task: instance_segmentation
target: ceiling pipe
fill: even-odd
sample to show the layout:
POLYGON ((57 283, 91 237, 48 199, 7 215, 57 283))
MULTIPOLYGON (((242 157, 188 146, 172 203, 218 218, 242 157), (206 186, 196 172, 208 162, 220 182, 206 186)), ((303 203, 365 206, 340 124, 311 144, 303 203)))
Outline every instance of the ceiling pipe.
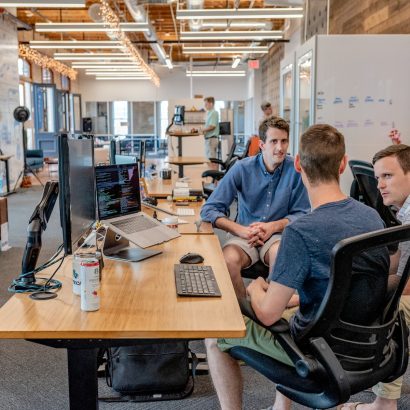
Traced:
POLYGON ((124 0, 126 6, 131 15, 136 22, 147 22, 149 27, 149 31, 143 33, 146 39, 150 41, 150 45, 157 57, 159 62, 164 65, 166 65, 166 60, 167 56, 165 51, 161 44, 159 43, 157 38, 155 29, 149 20, 143 4, 139 4, 139 0, 124 0))

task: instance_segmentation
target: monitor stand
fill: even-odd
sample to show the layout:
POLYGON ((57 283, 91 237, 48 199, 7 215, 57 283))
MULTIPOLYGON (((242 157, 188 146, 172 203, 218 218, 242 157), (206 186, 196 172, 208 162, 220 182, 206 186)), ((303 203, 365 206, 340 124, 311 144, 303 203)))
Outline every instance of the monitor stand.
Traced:
POLYGON ((151 250, 139 248, 134 248, 129 246, 129 241, 110 229, 111 228, 107 228, 103 248, 103 255, 108 258, 130 262, 137 262, 149 258, 158 254, 163 252, 159 250, 151 250))

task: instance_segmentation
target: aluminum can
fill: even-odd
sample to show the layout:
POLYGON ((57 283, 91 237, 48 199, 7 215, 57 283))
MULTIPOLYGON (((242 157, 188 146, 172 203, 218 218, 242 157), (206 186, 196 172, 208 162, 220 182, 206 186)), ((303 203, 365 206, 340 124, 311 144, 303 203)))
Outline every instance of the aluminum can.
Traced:
POLYGON ((99 269, 99 262, 97 258, 91 258, 93 259, 83 260, 80 264, 81 295, 81 310, 86 311, 97 311, 100 307, 100 292, 99 269))
POLYGON ((102 272, 104 264, 101 251, 97 251, 94 253, 85 253, 73 254, 73 293, 80 296, 81 294, 81 288, 80 265, 83 260, 84 261, 92 260, 96 258, 99 262, 99 280, 101 281, 102 272))

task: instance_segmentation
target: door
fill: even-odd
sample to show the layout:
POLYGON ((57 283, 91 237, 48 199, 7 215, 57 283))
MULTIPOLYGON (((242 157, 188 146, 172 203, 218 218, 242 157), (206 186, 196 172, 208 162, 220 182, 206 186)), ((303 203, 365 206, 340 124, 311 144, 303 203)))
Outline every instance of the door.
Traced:
POLYGON ((79 94, 71 94, 70 97, 70 107, 71 105, 70 114, 70 127, 71 133, 76 134, 81 134, 83 133, 82 128, 82 118, 81 99, 81 95, 79 94))
POLYGON ((61 90, 56 90, 57 106, 57 130, 60 132, 69 132, 69 92, 61 90))
POLYGON ((45 157, 58 157, 57 137, 56 133, 57 129, 56 90, 55 85, 51 84, 33 84, 34 107, 35 106, 34 112, 35 134, 34 140, 36 149, 42 149, 45 157))

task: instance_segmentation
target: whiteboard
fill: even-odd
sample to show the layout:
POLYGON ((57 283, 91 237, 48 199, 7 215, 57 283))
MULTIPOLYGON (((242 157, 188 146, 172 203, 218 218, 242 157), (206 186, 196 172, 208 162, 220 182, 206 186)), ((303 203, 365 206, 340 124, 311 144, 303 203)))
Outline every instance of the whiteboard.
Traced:
MULTIPOLYGON (((335 35, 333 36, 317 36, 316 57, 315 123, 329 123, 342 132, 346 140, 346 148, 349 159, 360 159, 370 161, 377 151, 390 145, 389 132, 393 126, 401 132, 403 143, 410 145, 410 35, 335 35)), ((341 178, 342 188, 345 193, 349 193, 352 177, 349 169, 341 178)))

